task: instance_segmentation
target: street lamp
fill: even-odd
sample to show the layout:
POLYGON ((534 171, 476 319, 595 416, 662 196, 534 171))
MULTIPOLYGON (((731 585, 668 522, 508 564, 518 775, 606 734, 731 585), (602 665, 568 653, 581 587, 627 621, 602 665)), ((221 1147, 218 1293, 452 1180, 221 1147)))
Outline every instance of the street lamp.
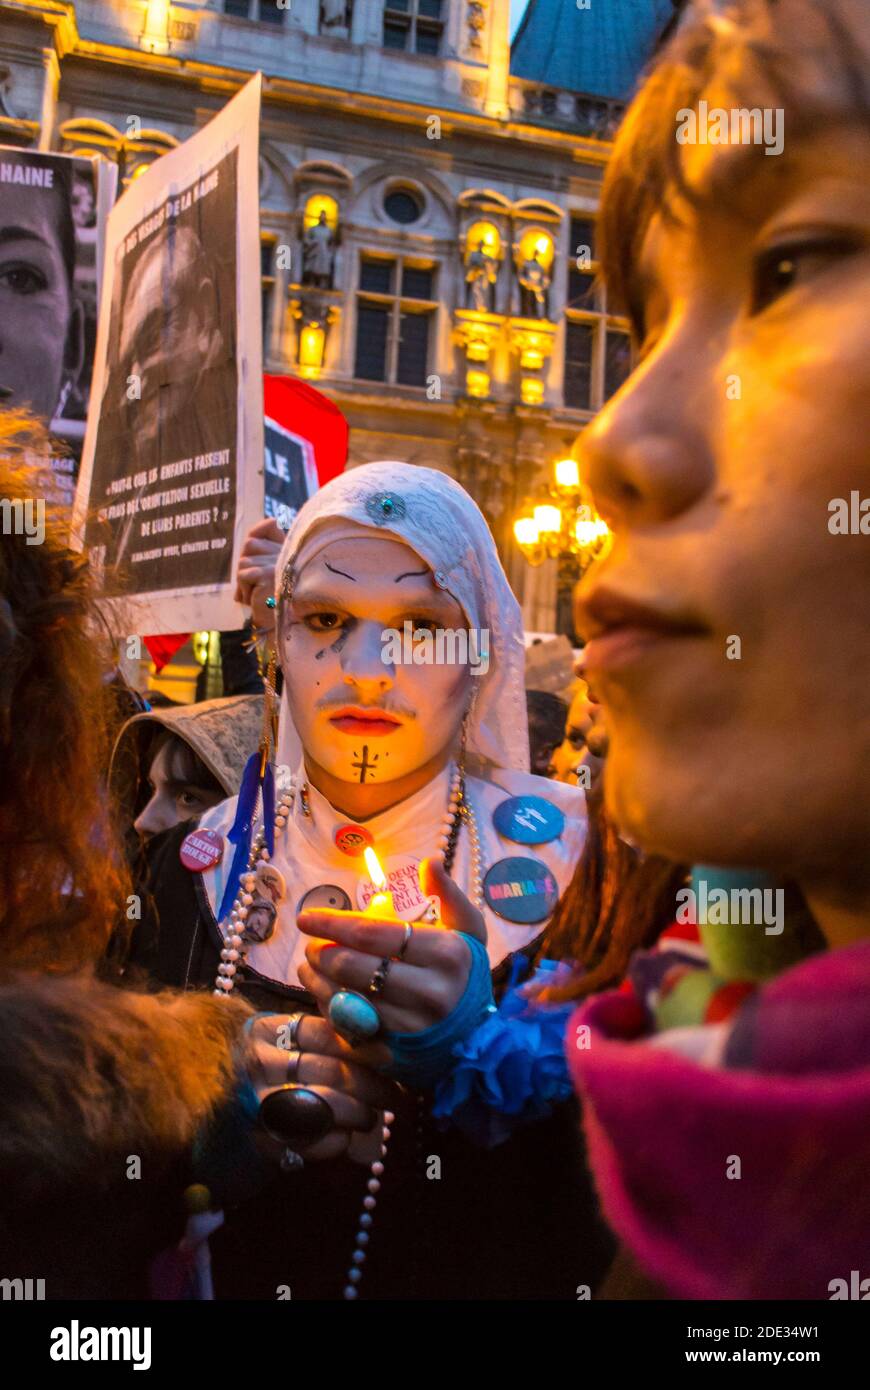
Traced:
POLYGON ((574 559, 582 572, 601 553, 609 542, 609 528, 595 510, 590 497, 580 480, 576 459, 565 457, 555 463, 549 501, 534 504, 531 515, 522 515, 514 523, 514 536, 526 560, 535 567, 547 559, 574 559))

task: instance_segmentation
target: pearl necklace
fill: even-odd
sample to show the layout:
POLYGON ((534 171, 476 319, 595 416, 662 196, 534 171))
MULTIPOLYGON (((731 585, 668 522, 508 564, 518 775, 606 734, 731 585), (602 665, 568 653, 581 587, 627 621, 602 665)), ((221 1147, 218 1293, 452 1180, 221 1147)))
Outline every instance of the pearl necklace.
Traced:
MULTIPOLYGON (((270 860, 262 826, 253 838, 246 872, 241 876, 240 888, 226 922, 219 924, 223 945, 213 994, 226 998, 233 989, 239 967, 244 961, 248 946, 244 934, 245 923, 253 898, 256 864, 270 860)), ((445 819, 436 842, 436 848, 442 856, 445 869, 450 874, 455 859, 460 827, 464 823, 468 831, 470 876, 469 897, 481 911, 483 906, 481 854, 476 814, 467 790, 463 767, 457 766, 453 772, 445 819)), ((357 1299, 369 1240, 392 1126, 395 1118, 392 1112, 384 1112, 379 1157, 371 1163, 350 1264, 342 1297, 348 1301, 357 1299)), ((274 824, 276 835, 285 829, 296 795, 295 779, 291 779, 290 787, 277 800, 274 824)), ((298 787, 300 807, 304 815, 310 816, 307 782, 298 787)))

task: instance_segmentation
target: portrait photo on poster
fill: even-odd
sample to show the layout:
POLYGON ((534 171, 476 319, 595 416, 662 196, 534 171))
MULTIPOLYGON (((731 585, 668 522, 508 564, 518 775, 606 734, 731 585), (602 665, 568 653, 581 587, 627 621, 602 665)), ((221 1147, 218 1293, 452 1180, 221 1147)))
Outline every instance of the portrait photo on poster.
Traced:
POLYGON ((0 332, 4 349, 0 358, 0 406, 12 410, 26 409, 50 428, 54 441, 52 465, 57 482, 57 501, 71 505, 83 446, 95 346, 98 304, 98 264, 101 233, 99 209, 106 204, 105 188, 112 197, 118 173, 114 166, 95 158, 42 152, 0 146, 0 332))
POLYGON ((174 189, 155 210, 130 227, 114 248, 112 294, 102 398, 90 482, 91 511, 85 530, 85 542, 103 567, 108 592, 177 590, 189 583, 223 583, 230 578, 235 506, 238 371, 236 345, 237 224, 238 206, 237 149, 232 149, 188 184, 174 189))

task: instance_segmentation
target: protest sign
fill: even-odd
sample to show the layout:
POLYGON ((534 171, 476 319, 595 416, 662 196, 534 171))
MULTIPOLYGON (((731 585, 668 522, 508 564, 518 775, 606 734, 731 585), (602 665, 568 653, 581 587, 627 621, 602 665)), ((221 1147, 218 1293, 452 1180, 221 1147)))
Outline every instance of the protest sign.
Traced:
POLYGON ((159 160, 125 192, 108 217, 104 278, 90 410, 74 519, 74 540, 87 546, 110 598, 118 600, 118 630, 160 634, 185 630, 238 628, 244 615, 233 599, 235 563, 247 530, 263 513, 263 416, 259 271, 258 144, 261 79, 258 74, 205 128, 159 160))
POLYGON ((117 167, 103 160, 0 146, 0 328, 4 345, 0 361, 0 407, 11 410, 27 409, 50 427, 55 441, 51 461, 57 483, 56 501, 71 505, 83 442, 96 334, 100 252, 106 212, 115 197, 117 167))

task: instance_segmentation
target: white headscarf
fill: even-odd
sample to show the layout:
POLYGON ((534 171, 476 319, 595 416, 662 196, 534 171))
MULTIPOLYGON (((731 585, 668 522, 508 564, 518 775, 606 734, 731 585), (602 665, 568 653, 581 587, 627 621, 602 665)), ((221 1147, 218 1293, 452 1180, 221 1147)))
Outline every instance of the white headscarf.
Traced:
MULTIPOLYGON (((524 683, 525 666, 521 610, 508 582, 486 520, 469 494, 449 476, 428 468, 399 462, 382 461, 356 467, 327 483, 301 508, 286 538, 276 571, 276 595, 280 613, 282 581, 289 564, 296 578, 322 546, 342 536, 360 535, 360 526, 373 535, 384 536, 406 543, 432 570, 437 584, 459 601, 470 628, 489 634, 489 670, 473 679, 476 687, 467 733, 467 750, 470 768, 484 774, 487 767, 529 771, 528 730, 524 683)), ((301 754, 301 744, 291 716, 285 683, 280 712, 277 763, 296 770, 301 754)))

